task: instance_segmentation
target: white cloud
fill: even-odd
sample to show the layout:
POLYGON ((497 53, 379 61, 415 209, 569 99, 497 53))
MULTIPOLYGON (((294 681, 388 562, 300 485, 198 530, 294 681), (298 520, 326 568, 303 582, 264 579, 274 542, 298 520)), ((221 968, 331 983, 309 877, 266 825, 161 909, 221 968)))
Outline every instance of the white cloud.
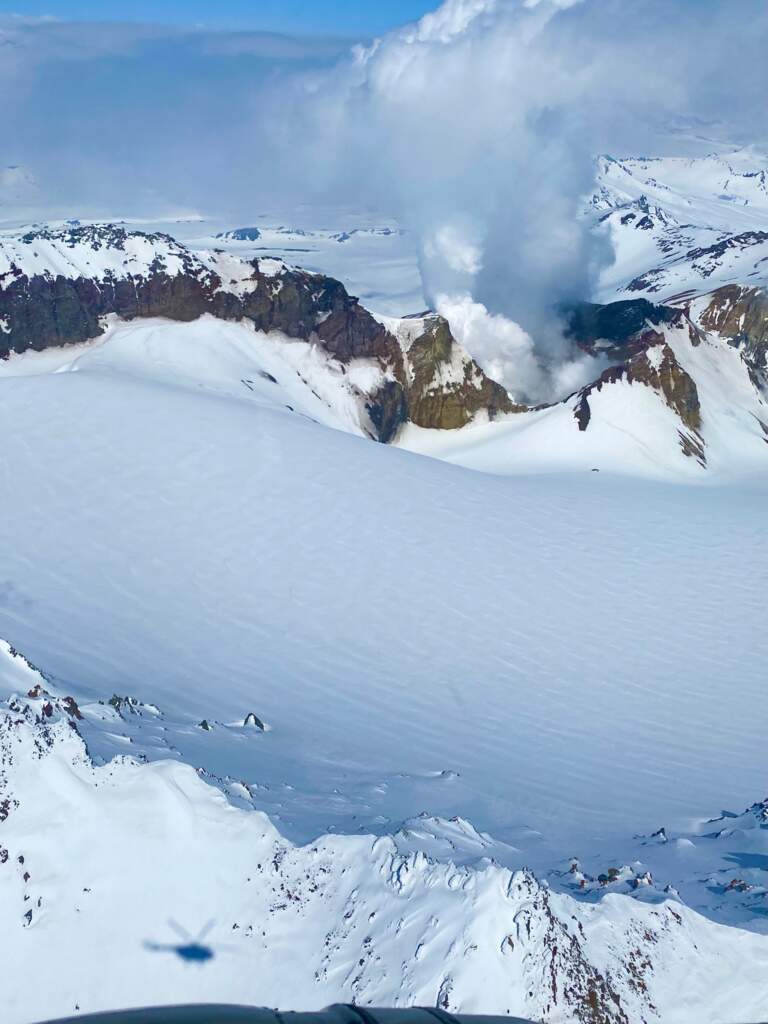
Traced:
POLYGON ((424 256, 431 261, 439 261, 449 269, 459 274, 473 277, 482 270, 482 247, 478 242, 471 239, 461 228, 454 224, 446 224, 438 227, 423 239, 424 256))
POLYGON ((466 32, 472 24, 480 17, 494 13, 498 9, 499 0, 449 0, 434 12, 426 14, 413 28, 404 30, 403 36, 411 41, 448 43, 456 37, 466 32))
POLYGON ((554 362, 544 360, 533 338, 517 323, 501 314, 490 312, 485 305, 474 300, 469 293, 437 295, 435 300, 436 310, 448 320, 453 334, 466 350, 485 370, 491 378, 502 384, 517 401, 531 404, 542 403, 566 397, 596 377, 603 368, 603 364, 588 355, 563 356, 554 362))

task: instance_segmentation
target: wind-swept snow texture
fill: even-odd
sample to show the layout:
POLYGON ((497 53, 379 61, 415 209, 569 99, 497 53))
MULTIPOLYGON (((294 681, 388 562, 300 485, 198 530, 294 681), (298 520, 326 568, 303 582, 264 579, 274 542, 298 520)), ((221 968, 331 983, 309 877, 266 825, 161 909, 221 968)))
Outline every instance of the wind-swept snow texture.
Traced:
POLYGON ((197 722, 234 722, 253 712, 273 726, 267 754, 217 740, 217 731, 196 730, 180 749, 192 762, 266 786, 263 799, 290 836, 306 840, 325 830, 382 829, 422 811, 463 816, 511 842, 522 825, 563 840, 651 829, 722 806, 744 807, 762 793, 765 647, 765 570, 760 558, 766 489, 756 482, 734 489, 665 487, 586 472, 566 477, 497 480, 317 426, 309 392, 295 412, 267 402, 274 383, 253 373, 254 392, 240 381, 243 368, 226 339, 221 358, 237 394, 194 384, 195 366, 212 355, 198 325, 166 325, 170 341, 162 348, 162 327, 131 323, 79 358, 69 349, 52 373, 53 352, 11 358, 0 379, 3 515, 9 541, 0 550, 0 633, 80 698, 130 694, 197 722), (172 370, 183 350, 186 370, 172 370))

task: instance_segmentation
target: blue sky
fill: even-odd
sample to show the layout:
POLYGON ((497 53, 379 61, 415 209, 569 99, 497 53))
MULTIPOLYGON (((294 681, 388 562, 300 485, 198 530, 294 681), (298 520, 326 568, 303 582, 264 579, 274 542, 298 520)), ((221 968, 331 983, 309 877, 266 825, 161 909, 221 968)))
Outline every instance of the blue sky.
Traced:
POLYGON ((286 128, 273 114, 275 103, 305 75, 319 74, 347 57, 351 44, 405 23, 440 5, 438 0, 101 0, 0 0, 0 90, 13 101, 0 105, 0 136, 6 140, 4 160, 26 166, 46 190, 112 205, 116 195, 125 210, 134 197, 171 193, 175 203, 194 205, 202 200, 200 186, 219 203, 253 201, 270 187, 282 196, 293 167, 277 169, 267 150, 286 128))
POLYGON ((182 25, 201 23, 211 27, 251 29, 291 33, 326 33, 336 35, 363 35, 381 32, 418 17, 439 5, 439 0, 0 0, 0 13, 13 13, 37 16, 49 15, 67 19, 136 21, 182 25))

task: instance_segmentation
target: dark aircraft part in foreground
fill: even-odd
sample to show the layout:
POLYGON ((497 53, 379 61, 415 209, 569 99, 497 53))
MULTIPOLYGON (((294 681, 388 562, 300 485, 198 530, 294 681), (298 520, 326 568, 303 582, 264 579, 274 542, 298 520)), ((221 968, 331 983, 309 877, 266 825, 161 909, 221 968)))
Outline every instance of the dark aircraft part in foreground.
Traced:
POLYGON ((132 1010, 75 1017, 48 1023, 51 1024, 531 1024, 518 1018, 495 1016, 481 1016, 453 1015, 438 1009, 374 1009, 351 1006, 335 1006, 323 1011, 305 1013, 279 1012, 271 1010, 231 1006, 190 1006, 132 1010))

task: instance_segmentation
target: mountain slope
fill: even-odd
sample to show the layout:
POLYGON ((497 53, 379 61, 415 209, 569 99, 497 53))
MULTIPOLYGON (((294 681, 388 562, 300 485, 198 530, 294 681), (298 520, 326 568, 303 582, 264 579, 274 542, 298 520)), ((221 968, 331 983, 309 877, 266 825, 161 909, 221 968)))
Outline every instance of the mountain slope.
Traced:
POLYGON ((4 270, 0 282, 0 323, 5 353, 64 348, 99 338, 113 360, 139 365, 145 355, 183 380, 191 374, 199 386, 225 388, 230 395, 248 390, 266 401, 348 431, 499 473, 545 465, 695 478, 700 469, 718 473, 759 471, 765 462, 765 336, 762 292, 752 288, 749 301, 721 289, 707 301, 678 300, 678 309, 637 300, 580 311, 570 326, 571 343, 594 358, 596 380, 576 396, 547 408, 528 410, 487 377, 456 342, 446 321, 432 313, 403 319, 372 316, 334 280, 291 268, 276 260, 244 260, 226 251, 191 251, 166 235, 129 232, 120 226, 94 225, 40 230, 0 240, 4 270), (150 331, 120 325, 143 320, 153 323, 150 331), (190 326, 184 329, 160 326, 159 318, 190 326))
MULTIPOLYGON (((445 392, 446 400, 459 403, 463 411, 446 425, 460 427, 482 410, 490 416, 514 409, 504 389, 493 382, 460 350, 443 321, 440 346, 421 344, 418 373, 409 366, 397 339, 334 279, 294 269, 274 259, 246 261, 224 251, 193 252, 166 235, 129 231, 113 224, 39 229, 23 235, 0 238, 0 357, 81 343, 100 337, 105 331, 104 317, 115 316, 122 320, 159 317, 189 323, 207 314, 222 320, 251 324, 258 333, 299 340, 322 351, 332 372, 344 373, 348 368, 363 387, 351 382, 345 390, 356 395, 360 408, 358 429, 382 441, 390 441, 414 411, 420 423, 438 428, 446 426, 444 401, 425 402, 426 391, 445 392), (457 372, 444 374, 440 367, 457 364, 457 372)), ((434 326, 428 327, 424 338, 434 335, 434 326)))
POLYGON ((565 401, 486 424, 479 422, 454 435, 406 425, 397 443, 413 451, 444 458, 468 467, 496 473, 549 470, 596 469, 630 474, 689 480, 721 479, 764 473, 768 468, 768 416, 765 314, 768 292, 729 287, 678 306, 655 306, 645 299, 581 307, 572 313, 569 330, 573 342, 608 367, 598 378, 565 401))
POLYGON ((659 302, 687 293, 707 291, 735 281, 761 287, 768 283, 768 159, 748 150, 696 159, 667 158, 650 160, 601 158, 598 167, 598 187, 590 202, 590 209, 609 236, 614 253, 613 265, 604 270, 599 289, 601 301, 641 295, 659 302))
POLYGON ((768 162, 757 153, 745 151, 698 159, 600 159, 596 189, 585 213, 596 233, 609 236, 614 262, 603 270, 598 290, 599 303, 564 311, 567 337, 596 360, 595 380, 563 401, 489 424, 478 419, 458 435, 443 434, 407 423, 397 439, 403 447, 485 471, 505 473, 590 469, 696 481, 765 474, 768 464, 768 162))
POLYGON ((242 1002, 308 1008, 344 999, 362 1004, 433 1005, 449 1010, 513 1013, 535 1018, 624 1024, 628 1021, 754 1019, 764 1004, 768 939, 713 924, 672 901, 646 906, 625 896, 609 896, 593 907, 550 892, 528 872, 513 873, 488 862, 468 869, 431 861, 422 854, 401 853, 394 839, 324 837, 303 849, 287 843, 262 814, 235 809, 185 765, 143 764, 125 757, 95 768, 79 735, 85 709, 49 695, 41 678, 29 692, 0 706, 0 804, 3 820, 0 879, 5 1015, 10 1024, 59 1014, 179 1000, 242 1002), (185 962, 180 948, 188 941, 175 916, 195 929, 209 921, 199 947, 209 959, 204 966, 185 962), (46 985, 18 986, 30 959, 46 964, 46 985))

